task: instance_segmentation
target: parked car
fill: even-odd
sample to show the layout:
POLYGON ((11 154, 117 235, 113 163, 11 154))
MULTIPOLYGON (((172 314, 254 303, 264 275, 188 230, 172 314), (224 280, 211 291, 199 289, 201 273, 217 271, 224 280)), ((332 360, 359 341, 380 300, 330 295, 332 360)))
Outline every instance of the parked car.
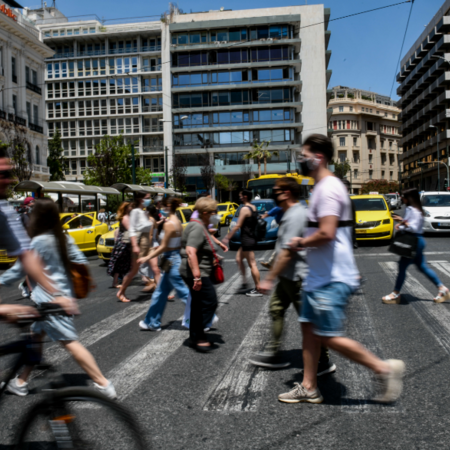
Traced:
POLYGON ((385 198, 389 205, 391 210, 400 209, 402 205, 402 203, 400 195, 396 193, 388 193, 390 194, 385 194, 385 198))
MULTIPOLYGON (((268 217, 264 219, 267 224, 266 231, 266 235, 263 241, 257 241, 257 245, 271 244, 275 243, 277 239, 277 235, 279 226, 274 217, 268 217)), ((253 200, 251 203, 256 206, 257 211, 260 216, 269 211, 276 206, 274 200, 270 199, 263 199, 259 200, 253 200)), ((240 205, 234 215, 229 227, 229 232, 236 226, 240 212, 244 205, 240 205)), ((238 230, 233 236, 230 242, 230 247, 237 247, 240 243, 240 230, 238 230)))
POLYGON ((97 249, 98 257, 105 261, 109 261, 114 247, 115 241, 115 230, 120 226, 118 221, 111 226, 111 230, 101 236, 99 240, 97 245, 97 249))
POLYGON ((229 202, 225 202, 223 203, 219 203, 217 209, 218 215, 221 216, 220 226, 229 226, 230 223, 236 211, 239 207, 239 205, 235 203, 229 202))
POLYGON ((435 233, 450 232, 450 192, 444 192, 424 192, 421 197, 421 200, 424 212, 424 222, 423 231, 426 233, 435 233))

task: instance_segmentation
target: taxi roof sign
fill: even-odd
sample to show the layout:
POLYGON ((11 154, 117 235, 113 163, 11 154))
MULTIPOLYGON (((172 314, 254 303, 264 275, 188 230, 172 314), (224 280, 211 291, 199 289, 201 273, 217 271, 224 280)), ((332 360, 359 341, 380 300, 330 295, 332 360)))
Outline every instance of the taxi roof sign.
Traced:
POLYGON ((369 191, 369 195, 379 195, 379 192, 375 191, 371 191, 370 193, 369 191))

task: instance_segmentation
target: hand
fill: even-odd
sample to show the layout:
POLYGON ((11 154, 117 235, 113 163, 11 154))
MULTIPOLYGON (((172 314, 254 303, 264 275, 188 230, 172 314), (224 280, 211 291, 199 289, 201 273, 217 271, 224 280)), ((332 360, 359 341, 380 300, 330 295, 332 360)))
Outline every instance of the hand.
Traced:
POLYGON ((229 242, 229 241, 228 237, 224 237, 221 242, 224 246, 228 246, 229 242))
POLYGON ((260 283, 258 291, 262 293, 267 295, 268 294, 273 290, 274 282, 271 280, 265 279, 260 283))
POLYGON ((399 230, 400 224, 396 224, 394 228, 395 228, 396 232, 397 231, 399 230))
POLYGON ((402 217, 401 217, 397 215, 392 215, 393 220, 396 221, 401 221, 403 220, 402 217))
POLYGON ((290 249, 293 251, 298 251, 303 249, 303 238, 299 237, 295 237, 294 239, 293 237, 289 243, 290 249))
POLYGON ((65 310, 66 314, 71 315, 79 315, 80 313, 76 300, 68 297, 55 297, 54 301, 51 303, 55 303, 59 305, 65 310))
POLYGON ((140 249, 138 245, 134 245, 132 250, 134 254, 135 254, 139 255, 140 251, 140 249))
POLYGON ((199 280, 194 280, 194 284, 193 289, 197 291, 201 290, 202 286, 202 282, 201 279, 199 280))
POLYGON ((226 246, 226 245, 221 242, 219 243, 221 244, 219 244, 223 251, 226 252, 230 249, 226 246))
POLYGON ((29 306, 15 305, 0 305, 0 316, 4 317, 8 323, 13 323, 20 319, 29 318, 34 318, 39 317, 38 311, 34 308, 29 306))

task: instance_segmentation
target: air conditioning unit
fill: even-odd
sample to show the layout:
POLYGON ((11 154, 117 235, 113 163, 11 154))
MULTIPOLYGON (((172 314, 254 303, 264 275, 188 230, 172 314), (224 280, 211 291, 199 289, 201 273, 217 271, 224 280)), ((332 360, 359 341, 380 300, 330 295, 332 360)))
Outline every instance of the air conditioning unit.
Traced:
POLYGON ((221 41, 222 44, 226 44, 229 42, 227 41, 221 41))
POLYGON ((273 38, 267 38, 267 42, 273 42, 273 38))
POLYGON ((172 44, 172 47, 177 47, 177 44, 172 44))
POLYGON ((261 38, 260 41, 266 41, 266 38, 261 38))
POLYGON ((219 41, 215 41, 216 46, 217 45, 220 45, 222 43, 219 41))

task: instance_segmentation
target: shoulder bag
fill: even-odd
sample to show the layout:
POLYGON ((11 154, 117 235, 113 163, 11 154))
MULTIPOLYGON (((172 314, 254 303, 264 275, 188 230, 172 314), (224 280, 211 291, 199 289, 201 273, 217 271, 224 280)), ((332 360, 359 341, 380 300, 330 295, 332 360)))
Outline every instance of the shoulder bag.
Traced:
POLYGON ((220 261, 216 253, 207 230, 201 222, 195 219, 191 219, 191 221, 199 223, 202 227, 205 233, 206 239, 209 244, 212 251, 214 260, 212 273, 211 274, 211 279, 214 284, 219 284, 223 283, 225 279, 223 269, 220 261))
POLYGON ((82 299, 87 297, 90 291, 96 287, 91 276, 89 269, 87 265, 78 263, 70 262, 70 273, 74 292, 76 299, 82 299))
POLYGON ((405 258, 411 259, 415 257, 417 249, 418 237, 413 233, 403 230, 399 230, 395 235, 391 244, 388 251, 405 258))

